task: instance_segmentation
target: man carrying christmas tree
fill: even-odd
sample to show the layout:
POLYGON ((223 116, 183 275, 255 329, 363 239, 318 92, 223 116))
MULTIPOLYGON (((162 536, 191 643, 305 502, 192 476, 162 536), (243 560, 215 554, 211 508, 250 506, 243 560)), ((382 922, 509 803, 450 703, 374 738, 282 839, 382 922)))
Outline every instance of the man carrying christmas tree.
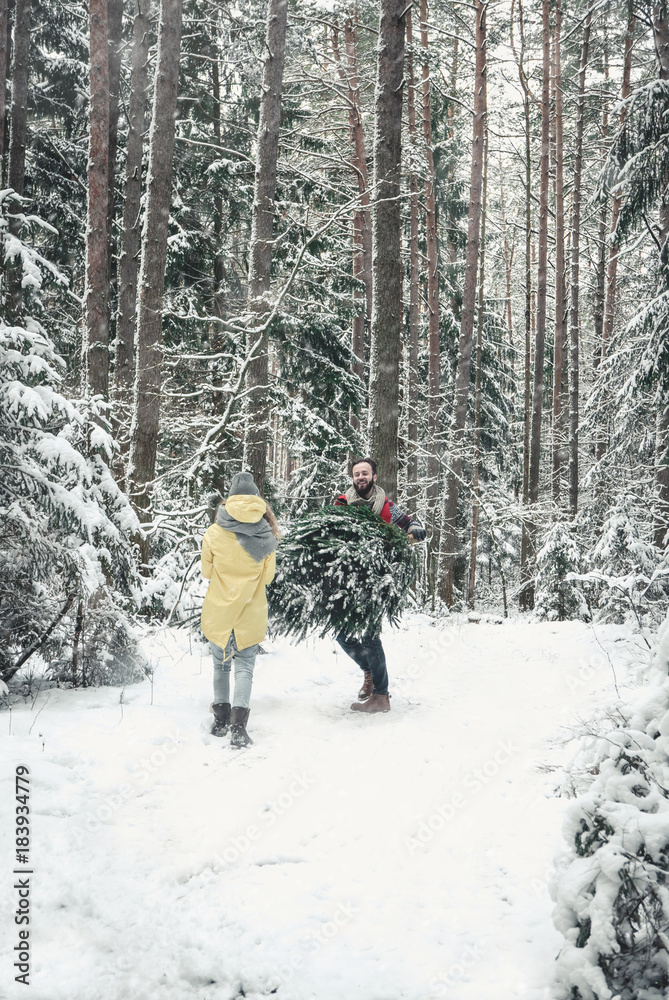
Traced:
MULTIPOLYGON (((384 651, 378 631, 372 630, 369 634, 358 639, 339 632, 336 638, 341 647, 364 672, 363 684, 358 694, 358 702, 352 704, 350 709, 371 714, 389 711, 388 676, 384 651)), ((347 491, 336 498, 335 505, 364 505, 385 522, 403 529, 413 539, 419 541, 426 537, 426 530, 385 495, 385 491, 377 484, 376 462, 370 458, 354 459, 351 466, 352 484, 347 491)))

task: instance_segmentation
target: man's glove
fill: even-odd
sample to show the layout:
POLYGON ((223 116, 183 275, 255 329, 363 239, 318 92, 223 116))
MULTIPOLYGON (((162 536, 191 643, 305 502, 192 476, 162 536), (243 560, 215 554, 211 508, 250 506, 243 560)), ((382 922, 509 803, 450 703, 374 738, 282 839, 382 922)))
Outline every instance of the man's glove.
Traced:
POLYGON ((426 537, 426 529, 417 523, 411 523, 407 531, 408 535, 412 536, 416 541, 423 541, 426 537))

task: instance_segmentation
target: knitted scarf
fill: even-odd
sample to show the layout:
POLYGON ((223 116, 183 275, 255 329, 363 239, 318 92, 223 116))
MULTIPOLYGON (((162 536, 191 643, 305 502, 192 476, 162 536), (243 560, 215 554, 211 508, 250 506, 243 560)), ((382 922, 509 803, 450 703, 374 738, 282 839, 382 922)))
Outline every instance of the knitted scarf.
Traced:
POLYGON ((354 486, 349 487, 345 494, 348 505, 359 504, 361 503, 371 507, 374 514, 380 517, 386 498, 385 491, 378 484, 375 484, 369 498, 363 498, 357 492, 354 486))
POLYGON ((216 515, 216 523, 225 530, 233 532, 244 549, 256 562, 260 562, 277 548, 277 541, 267 520, 262 516, 259 521, 250 523, 238 521, 229 514, 223 504, 221 504, 216 515))

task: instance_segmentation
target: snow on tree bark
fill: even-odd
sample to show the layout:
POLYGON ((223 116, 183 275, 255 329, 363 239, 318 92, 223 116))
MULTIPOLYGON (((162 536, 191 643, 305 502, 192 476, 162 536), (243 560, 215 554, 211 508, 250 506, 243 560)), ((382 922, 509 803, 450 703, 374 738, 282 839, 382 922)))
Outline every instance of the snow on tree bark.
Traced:
MULTIPOLYGON (((339 76, 346 86, 349 111, 349 127, 352 151, 351 165, 360 199, 360 206, 355 209, 353 219, 353 276, 363 282, 365 287, 364 299, 365 305, 353 318, 352 339, 352 350, 356 360, 353 365, 353 372, 363 379, 365 352, 365 330, 370 321, 372 302, 372 252, 369 184, 366 157, 366 145, 363 127, 358 70, 357 41, 357 7, 354 3, 352 16, 347 16, 344 24, 346 68, 342 61, 339 44, 339 33, 336 24, 333 30, 332 45, 339 76)), ((359 426, 356 417, 353 426, 359 426)))
MULTIPOLYGON (((615 310, 619 248, 614 241, 610 245, 606 278, 606 292, 601 349, 601 361, 605 360, 613 333, 615 310)), ((624 47, 623 74, 620 96, 621 101, 625 101, 629 96, 631 87, 631 71, 635 20, 633 3, 629 0, 628 9, 628 21, 624 47)), ((623 199, 619 193, 613 199, 611 210, 610 235, 613 240, 615 235, 623 199)), ((600 429, 600 438, 596 445, 596 456, 599 461, 606 451, 606 442, 604 434, 600 429)), ((623 104, 620 113, 619 124, 623 125, 628 108, 623 104)))
POLYGON ((109 369, 109 273, 108 252, 109 144, 109 46, 107 0, 90 0, 89 11, 90 63, 88 175, 85 293, 84 389, 95 395, 107 396, 109 369))
MULTIPOLYGON (((10 134, 7 184, 19 195, 24 195, 25 163, 27 136, 27 114, 30 47, 31 0, 16 0, 14 15, 12 70, 12 94, 10 114, 10 134)), ((8 293, 8 317, 16 322, 22 311, 21 264, 15 260, 7 269, 8 293)), ((15 218, 9 218, 9 232, 16 237, 21 225, 15 218)))
POLYGON ((401 130, 404 72, 406 2, 402 0, 381 0, 377 57, 377 79, 375 96, 374 169, 374 193, 372 218, 373 272, 373 296, 370 356, 369 409, 369 433, 370 451, 378 463, 382 482, 389 496, 396 499, 397 491, 399 383, 402 317, 401 213, 400 190, 401 166, 401 130))
POLYGON ((415 83, 413 54, 412 13, 409 8, 406 21, 407 67, 408 91, 407 96, 407 108, 410 149, 410 225, 409 248, 410 264, 409 287, 409 338, 407 364, 406 394, 407 432, 407 502, 410 510, 416 510, 419 500, 417 447, 418 439, 418 360, 420 305, 418 232, 419 195, 415 161, 417 153, 417 133, 415 103, 415 83))
POLYGON ((427 499, 432 504, 436 503, 438 489, 439 461, 437 454, 436 436, 439 426, 439 254, 437 242, 437 214, 434 173, 434 153, 432 147, 432 100, 427 25, 427 0, 420 0, 420 38, 422 61, 421 73, 423 96, 423 138, 425 142, 425 158, 427 162, 427 175, 425 181, 425 240, 427 247, 427 301, 429 330, 428 397, 428 410, 427 419, 431 440, 427 463, 427 499))
POLYGON ((0 0, 0 188, 3 184, 3 174, 6 126, 6 105, 7 83, 8 49, 8 19, 9 5, 8 0, 0 0))
POLYGON ((569 384, 570 388, 569 427, 569 502, 571 517, 577 514, 579 481, 579 335, 580 331, 579 312, 580 225, 585 95, 585 85, 592 15, 591 3, 584 24, 578 88, 574 174, 572 200, 571 277, 569 384))
MULTIPOLYGON (((269 299, 278 150, 287 23, 287 0, 268 0, 265 54, 256 151, 256 165, 252 219, 248 292, 248 311, 256 326, 261 327, 270 309, 269 299)), ((249 350, 260 341, 246 375, 247 399, 245 422, 244 460, 262 495, 265 486, 269 413, 268 384, 268 337, 266 329, 262 334, 249 332, 246 345, 249 350)))
POLYGON ((162 0, 161 7, 152 116, 149 140, 148 190, 142 238, 142 249, 138 285, 136 373, 134 392, 130 456, 128 473, 133 501, 140 512, 146 514, 150 505, 150 490, 155 471, 160 412, 162 344, 162 313, 172 181, 172 168, 177 100, 182 19, 182 0, 162 0))
MULTIPOLYGON (((524 344, 523 448, 522 502, 525 508, 529 503, 530 433, 531 415, 531 355, 532 333, 532 240, 531 155, 530 88, 524 66, 525 44, 525 27, 522 0, 518 0, 520 38, 521 42, 520 54, 516 53, 512 36, 511 41, 518 68, 519 80, 523 94, 524 146, 525 173, 524 180, 525 219, 524 344)), ((528 610, 532 607, 533 593, 531 584, 530 541, 529 522, 524 518, 522 526, 520 571, 521 581, 519 604, 521 610, 528 610)))
POLYGON ((140 213, 142 181, 143 136, 145 121, 148 78, 149 20, 150 0, 137 0, 133 31, 128 119, 129 124, 126 148, 126 163, 121 248, 118 275, 119 290, 116 329, 116 343, 115 385, 117 395, 123 400, 129 400, 132 391, 134 347, 136 319, 138 260, 140 245, 140 213))
POLYGON ((115 181, 118 140, 118 130, 120 107, 120 79, 122 56, 122 34, 123 4, 122 0, 108 0, 109 82, 109 140, 108 163, 108 270, 111 288, 116 285, 116 235, 114 226, 115 214, 115 181))
MULTIPOLYGON (((484 161, 482 187, 482 213, 480 247, 480 276, 479 283, 475 383, 475 406, 474 451, 472 478, 472 519, 468 585, 467 594, 469 607, 473 609, 475 604, 479 517, 480 508, 479 481, 481 453, 482 364, 485 294, 485 268, 488 160, 489 134, 486 120, 484 139, 484 161)), ((486 94, 486 112, 487 110, 487 92, 486 94)))
MULTIPOLYGON (((536 328, 530 443, 529 497, 531 505, 538 502, 543 400, 547 289, 549 166, 549 134, 550 108, 549 104, 550 46, 549 0, 542 0, 542 31, 543 67, 541 109, 542 141, 541 145, 539 239, 537 283, 536 328)), ((532 551, 534 548, 534 525, 530 529, 532 551)))
POLYGON ((474 91, 474 109, 467 245, 459 346, 456 375, 453 427, 450 452, 450 463, 440 547, 441 555, 440 594, 449 607, 453 604, 453 577, 457 538, 456 521, 462 465, 466 418, 469 395, 471 359, 475 318, 483 175, 486 78, 486 2, 477 0, 475 12, 476 24, 476 61, 474 91))
POLYGON ((555 242, 556 252, 555 275, 555 324, 554 347, 552 457, 552 495, 556 505, 560 504, 564 440, 563 364, 565 341, 565 252, 563 140, 561 49, 562 8, 560 0, 557 1, 554 34, 555 96, 555 242))

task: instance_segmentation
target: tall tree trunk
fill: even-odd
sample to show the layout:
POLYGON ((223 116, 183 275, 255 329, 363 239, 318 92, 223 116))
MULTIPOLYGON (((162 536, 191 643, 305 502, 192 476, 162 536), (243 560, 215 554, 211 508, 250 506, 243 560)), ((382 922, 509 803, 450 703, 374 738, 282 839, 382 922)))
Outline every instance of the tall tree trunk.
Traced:
MULTIPOLYGON (((353 276, 364 283, 365 291, 362 307, 353 320, 352 339, 352 349, 356 360, 352 369, 357 376, 363 378, 365 354, 365 331, 371 319, 372 297, 372 252, 370 202, 365 140, 363 126, 358 74, 357 41, 357 11, 354 3, 352 16, 348 16, 345 21, 345 39, 346 67, 340 55, 338 27, 334 27, 332 40, 333 50, 340 78, 346 86, 349 105, 349 128, 352 152, 351 165, 361 204, 354 212, 353 223, 353 276)), ((357 430, 359 423, 356 417, 352 422, 357 430)))
MULTIPOLYGON (((521 43, 520 54, 516 54, 515 46, 512 38, 512 46, 517 62, 520 83, 523 94, 525 161, 524 193, 525 197, 525 298, 524 321, 524 369, 522 500, 525 511, 529 504, 530 434, 531 414, 531 355, 532 333, 532 250, 531 153, 530 90, 524 66, 525 42, 525 30, 522 0, 518 0, 520 39, 521 43)), ((529 610, 533 605, 532 570, 530 558, 530 532, 527 517, 523 517, 521 540, 521 586, 519 596, 519 606, 521 610, 529 610)), ((513 15, 510 24, 513 30, 513 15)))
POLYGON ((450 453, 451 466, 447 480, 446 497, 440 547, 440 594, 449 607, 453 604, 454 568, 457 538, 456 523, 468 401, 469 397, 471 359, 475 316, 482 190, 484 131, 486 112, 486 0, 477 0, 475 9, 476 25, 476 58, 474 88, 474 111, 467 244, 459 347, 456 375, 454 419, 450 453))
MULTIPOLYGON (((606 284, 606 273, 607 249, 606 245, 608 210, 608 199, 604 196, 600 204, 594 301, 593 312, 593 322, 595 337, 595 349, 593 359, 593 368, 597 368, 601 360, 603 337, 606 284)), ((604 169, 607 153, 609 123, 609 45, 608 32, 605 24, 603 44, 604 84, 602 90, 602 108, 600 158, 600 169, 604 169)))
MULTIPOLYGON (((617 281, 617 270, 619 249, 615 242, 611 242, 608 259, 606 278, 606 295, 600 357, 601 361, 605 360, 613 332, 617 281)), ((620 98, 624 102, 630 93, 633 40, 635 21, 633 3, 629 0, 628 5, 628 20, 624 46, 623 74, 620 98)), ((609 232, 614 240, 622 203, 622 196, 615 196, 612 201, 610 227, 609 232)), ((606 439, 602 428, 596 448, 596 456, 598 460, 602 458, 606 450, 606 439)), ((621 126, 628 110, 624 104, 620 112, 619 122, 621 126)))
MULTIPOLYGON (((222 318, 224 310, 224 306, 221 292, 225 278, 225 267, 222 243, 223 221, 223 197, 219 191, 214 198, 214 217, 213 221, 214 241, 213 289, 212 306, 212 312, 215 317, 222 318)), ((213 99, 214 103, 214 140, 216 147, 221 145, 221 107, 220 70, 218 54, 214 48, 211 62, 213 99)), ((219 323, 211 323, 211 341, 213 349, 217 353, 221 350, 223 342, 219 323)), ((223 393, 216 393, 214 402, 217 407, 223 404, 223 393)))
POLYGON ((437 229, 436 222, 436 199, 433 150, 432 145, 430 65, 428 58, 428 15, 427 0, 420 0, 420 21, 422 68, 422 115, 427 169, 425 199, 425 226, 427 257, 427 300, 429 331, 428 398, 428 427, 430 438, 427 468, 427 491, 428 507, 433 509, 437 499, 439 463, 437 453, 437 441, 440 393, 439 286, 437 229))
POLYGON ((115 289, 117 278, 115 216, 115 184, 120 102, 120 79, 122 56, 122 40, 123 0, 108 0, 109 68, 109 142, 108 165, 108 219, 107 223, 108 239, 108 271, 111 289, 115 289))
MULTIPOLYGON (((457 229, 457 221, 455 213, 455 199, 450 199, 448 207, 448 234, 447 238, 448 280, 451 285, 450 306, 454 319, 457 315, 457 303, 455 294, 456 284, 456 266, 458 259, 458 249, 454 234, 457 229)), ((447 132, 448 138, 452 139, 454 135, 455 96, 457 85, 457 75, 459 63, 459 39, 457 35, 453 38, 453 46, 449 87, 453 99, 448 101, 447 114, 447 132)), ((453 168, 449 166, 446 179, 447 185, 451 185, 453 178, 453 168)))
MULTIPOLYGON (((664 549, 669 521, 669 393, 666 375, 660 378, 657 393, 655 460, 655 473, 658 496, 658 503, 654 518, 654 540, 659 549, 664 549)), ((653 38, 659 66, 659 79, 669 81, 669 17, 665 4, 660 4, 653 11, 653 38)), ((662 275, 662 288, 667 289, 667 243, 669 239, 669 200, 664 198, 660 204, 659 219, 660 268, 662 275)))
MULTIPOLYGON (((182 15, 182 0, 162 0, 161 7, 153 103, 149 140, 148 189, 142 239, 142 248, 138 284, 137 344, 137 372, 134 384, 133 412, 128 473, 133 500, 141 515, 146 516, 150 507, 150 492, 155 473, 161 394, 162 330, 163 297, 172 184, 172 169, 178 86, 182 15)), ((147 554, 145 548, 143 555, 145 563, 147 554)))
MULTIPOLYGON (((541 107, 542 135, 540 173, 539 247, 538 252, 536 325, 530 442, 529 496, 530 506, 538 503, 541 445, 541 432, 543 405, 547 286, 548 212, 549 180, 549 118, 550 114, 549 99, 550 50, 549 0, 542 0, 542 33, 543 65, 541 107)), ((533 566, 536 550, 536 526, 531 518, 529 524, 529 557, 533 566)))
POLYGON ((480 442, 481 438, 482 353, 484 318, 485 246, 486 238, 487 183, 488 165, 488 149, 489 135, 486 121, 484 141, 484 165, 482 187, 482 209, 480 263, 476 361, 475 396, 475 420, 474 455, 472 481, 472 520, 468 591, 468 601, 470 608, 474 608, 475 601, 479 511, 480 506, 479 491, 479 472, 481 452, 480 442))
POLYGON ((131 398, 134 375, 134 348, 136 320, 138 261, 140 246, 140 211, 142 183, 143 137, 145 125, 148 76, 149 22, 150 0, 136 0, 136 11, 133 28, 130 87, 128 114, 129 125, 127 141, 121 248, 118 273, 119 290, 116 329, 116 343, 115 385, 118 397, 125 402, 131 398))
MULTIPOLYGON (((262 326, 270 310, 269 296, 278 148, 287 21, 287 0, 268 0, 265 53, 256 154, 256 165, 251 235, 248 292, 248 308, 258 327, 262 326)), ((266 330, 261 333, 249 333, 247 347, 255 349, 255 356, 248 369, 245 383, 250 392, 247 398, 244 459, 262 495, 265 487, 267 440, 269 413, 268 388, 268 335, 266 330)))
MULTIPOLYGON (((10 114, 10 132, 8 174, 8 187, 12 188, 18 195, 24 195, 25 161, 27 138, 27 115, 30 44, 31 0, 15 0, 12 66, 12 94, 10 114)), ((9 320, 16 322, 20 317, 22 310, 22 265, 17 258, 7 267, 8 293, 7 311, 9 320)), ((10 217, 9 230, 12 235, 18 235, 20 228, 20 221, 10 217)))
POLYGON ((578 506, 579 472, 578 454, 579 438, 579 338, 580 331, 579 314, 580 220, 583 140, 585 101, 585 86, 592 12, 592 2, 585 20, 579 72, 572 209, 571 268, 570 349, 570 360, 569 373, 570 377, 569 446, 569 504, 571 517, 575 517, 578 506))
MULTIPOLYGON (((354 165, 357 175, 357 181, 360 198, 359 223, 362 252, 360 263, 360 275, 365 285, 365 321, 361 336, 371 329, 372 298, 373 293, 372 262, 372 229, 366 147, 362 118, 362 111, 358 67, 357 3, 353 3, 352 16, 346 17, 344 24, 348 82, 353 114, 352 120, 355 155, 354 165)), ((356 356, 364 360, 364 341, 359 343, 356 356)), ((362 377, 362 364, 359 372, 362 377)))
POLYGON ((5 143, 6 121, 7 117, 6 110, 7 77, 8 57, 8 20, 9 4, 8 0, 0 0, 0 187, 4 187, 4 159, 5 143))
POLYGON ((399 381, 402 317, 401 211, 401 133, 406 4, 403 0, 381 0, 375 106, 373 245, 373 297, 370 360, 369 419, 370 452, 379 464, 381 481, 390 496, 396 498, 397 490, 399 381))
POLYGON ((108 254, 109 102, 109 53, 107 0, 89 0, 90 73, 89 133, 87 226, 86 233, 85 314, 84 387, 93 395, 107 396, 109 371, 109 279, 108 254))
POLYGON ((412 11, 408 8, 406 26, 408 91, 407 99, 410 151, 410 229, 409 250, 410 264, 409 287, 409 346, 407 364, 406 399, 407 419, 407 502, 410 510, 415 510, 419 501, 417 448, 418 438, 417 404, 419 325, 420 315, 419 259, 418 236, 419 225, 418 180, 415 166, 418 140, 416 125, 414 59, 412 28, 412 11))
POLYGON ((552 493, 555 504, 559 507, 561 495, 562 459, 564 444, 564 429, 563 424, 564 402, 562 391, 563 363, 565 340, 565 243, 563 171, 563 121, 561 65, 561 41, 562 9, 560 0, 556 4, 556 16, 554 34, 555 114, 555 138, 556 142, 555 157, 556 174, 555 191, 556 222, 555 227, 556 258, 555 271, 555 318, 553 396, 552 486, 552 493))
POLYGON ((513 327, 512 300, 512 273, 515 244, 510 244, 509 240, 505 206, 502 157, 500 147, 499 154, 500 180, 500 208, 503 236, 503 251, 505 271, 506 295, 504 310, 509 336, 509 344, 511 352, 511 372, 515 373, 515 349, 513 327))

